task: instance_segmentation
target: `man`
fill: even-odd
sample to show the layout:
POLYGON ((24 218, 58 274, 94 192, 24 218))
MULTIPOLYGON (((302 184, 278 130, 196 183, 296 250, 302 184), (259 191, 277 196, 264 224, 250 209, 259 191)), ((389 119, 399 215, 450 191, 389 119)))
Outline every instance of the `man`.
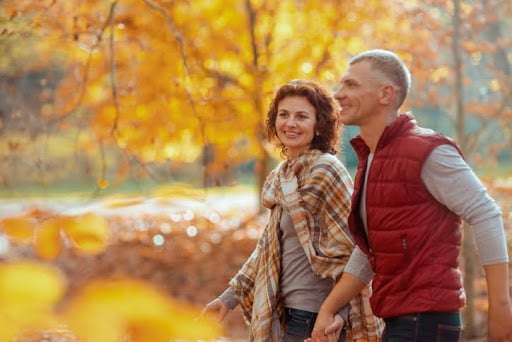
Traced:
POLYGON ((410 89, 410 74, 406 66, 394 53, 383 50, 370 50, 354 56, 341 80, 341 86, 335 96, 341 107, 342 123, 359 126, 360 134, 350 141, 359 159, 354 189, 349 224, 357 246, 346 266, 343 276, 321 307, 312 336, 312 341, 327 341, 326 335, 342 326, 335 313, 366 285, 360 279, 372 280, 372 309, 376 315, 385 319, 386 327, 382 337, 382 341, 459 341, 462 327, 460 313, 465 301, 462 277, 458 265, 462 235, 461 224, 462 218, 473 227, 478 250, 485 272, 488 289, 488 335, 490 341, 512 341, 512 310, 509 289, 509 261, 501 211, 474 173, 464 160, 458 147, 452 140, 433 131, 419 127, 411 114, 398 113, 410 89))

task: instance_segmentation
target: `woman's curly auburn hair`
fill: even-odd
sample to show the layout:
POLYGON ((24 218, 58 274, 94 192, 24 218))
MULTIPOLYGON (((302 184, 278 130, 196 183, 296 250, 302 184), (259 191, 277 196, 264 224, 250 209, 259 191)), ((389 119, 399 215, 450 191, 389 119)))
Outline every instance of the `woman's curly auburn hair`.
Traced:
POLYGON ((285 98, 297 96, 306 98, 316 111, 316 121, 315 134, 309 149, 317 149, 325 153, 336 154, 340 147, 340 140, 342 136, 342 128, 338 108, 336 101, 329 91, 324 87, 316 82, 308 80, 293 80, 281 86, 277 91, 269 107, 266 120, 266 131, 268 140, 276 142, 276 148, 280 150, 283 155, 287 154, 286 147, 278 139, 275 125, 277 116, 279 103, 285 98))

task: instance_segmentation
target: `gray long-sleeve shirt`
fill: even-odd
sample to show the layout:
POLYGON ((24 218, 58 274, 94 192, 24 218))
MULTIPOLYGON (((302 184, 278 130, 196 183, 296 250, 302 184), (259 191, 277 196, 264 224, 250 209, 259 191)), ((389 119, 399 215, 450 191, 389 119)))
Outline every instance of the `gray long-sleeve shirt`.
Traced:
MULTIPOLYGON (((483 265, 488 265, 500 263, 507 263, 509 260, 501 210, 494 200, 490 197, 485 187, 453 146, 449 145, 441 145, 433 151, 424 163, 421 176, 428 190, 436 200, 443 204, 473 227, 478 252, 483 265)), ((345 271, 355 276, 365 283, 369 282, 374 275, 366 255, 362 250, 356 247, 346 266, 345 271)), ((363 189, 360 208, 360 214, 366 229, 366 196, 365 189, 363 189)), ((367 173, 371 165, 372 154, 370 155, 367 173)))

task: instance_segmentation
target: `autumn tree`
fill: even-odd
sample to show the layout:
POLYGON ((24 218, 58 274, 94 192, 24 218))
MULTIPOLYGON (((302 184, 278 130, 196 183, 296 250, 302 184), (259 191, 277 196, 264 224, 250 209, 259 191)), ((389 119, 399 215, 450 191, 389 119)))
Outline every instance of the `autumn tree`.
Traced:
MULTIPOLYGON (((331 0, 319 4, 315 1, 211 1, 177 2, 126 0, 125 1, 47 2, 4 1, 3 6, 13 18, 30 19, 30 26, 38 38, 37 47, 41 61, 58 61, 61 77, 53 92, 52 101, 45 104, 44 122, 58 123, 59 127, 79 126, 91 131, 90 143, 77 143, 83 150, 94 149, 97 155, 103 155, 107 146, 117 146, 126 157, 141 163, 169 161, 176 162, 203 159, 204 177, 255 158, 260 186, 273 160, 279 157, 266 141, 263 129, 265 112, 274 89, 282 83, 295 78, 314 78, 334 86, 346 63, 347 57, 367 47, 401 39, 392 35, 394 24, 406 28, 408 18, 396 16, 403 11, 400 2, 383 3, 374 0, 371 7, 356 1, 350 6, 331 0)), ((98 178, 105 179, 108 171, 104 166, 98 178)))

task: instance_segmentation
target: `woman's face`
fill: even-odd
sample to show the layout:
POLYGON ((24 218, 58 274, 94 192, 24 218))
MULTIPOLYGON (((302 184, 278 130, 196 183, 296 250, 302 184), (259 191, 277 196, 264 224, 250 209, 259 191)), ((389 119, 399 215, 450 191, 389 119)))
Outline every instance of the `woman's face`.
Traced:
POLYGON ((299 96, 288 96, 281 100, 278 105, 275 125, 277 136, 280 141, 287 149, 288 158, 293 159, 309 147, 315 135, 316 119, 316 112, 315 108, 305 97, 299 96))

